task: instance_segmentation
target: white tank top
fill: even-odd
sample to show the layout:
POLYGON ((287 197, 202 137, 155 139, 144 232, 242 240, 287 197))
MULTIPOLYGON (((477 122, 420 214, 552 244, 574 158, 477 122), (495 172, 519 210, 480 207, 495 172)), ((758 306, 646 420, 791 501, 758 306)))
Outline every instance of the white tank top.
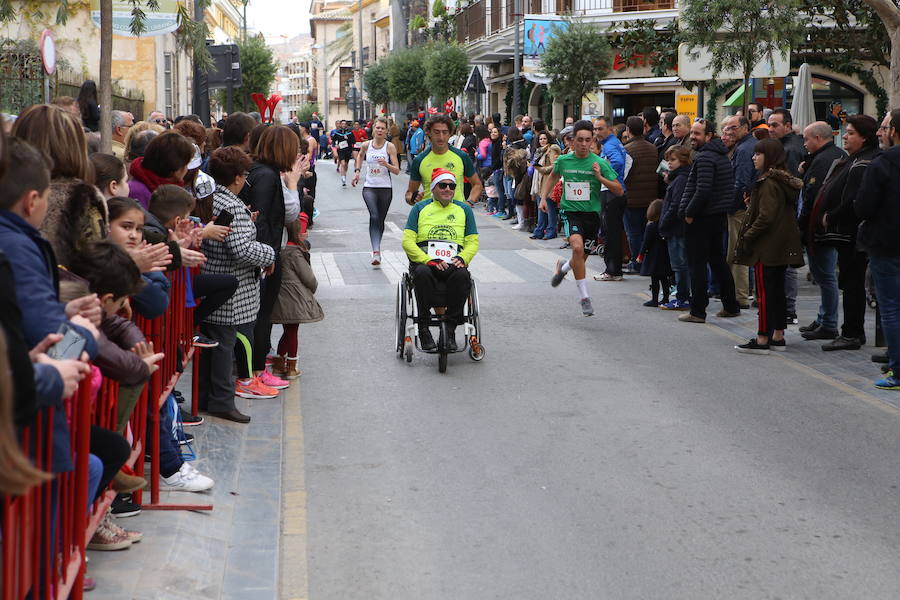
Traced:
POLYGON ((387 149, 387 141, 383 144, 381 148, 375 148, 374 141, 369 143, 366 153, 366 164, 367 170, 364 183, 364 187, 380 188, 392 188, 390 173, 387 168, 378 163, 379 158, 389 163, 389 155, 387 149))

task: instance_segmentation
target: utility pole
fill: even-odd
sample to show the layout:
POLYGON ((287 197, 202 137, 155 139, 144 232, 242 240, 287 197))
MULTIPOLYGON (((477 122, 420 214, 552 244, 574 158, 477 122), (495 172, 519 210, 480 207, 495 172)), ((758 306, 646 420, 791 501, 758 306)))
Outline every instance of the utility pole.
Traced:
POLYGON ((247 6, 250 0, 242 0, 243 4, 243 12, 242 43, 246 45, 247 37, 247 6))
MULTIPOLYGON (((200 69, 196 58, 193 59, 193 99, 192 103, 193 107, 193 112, 198 115, 205 126, 210 126, 210 122, 208 78, 208 74, 200 69)), ((194 20, 198 21, 203 19, 203 9, 201 0, 194 0, 194 20)))
POLYGON ((357 0, 359 33, 358 44, 359 70, 358 78, 359 94, 359 98, 358 102, 360 107, 361 119, 365 119, 365 105, 363 101, 364 77, 363 43, 363 27, 362 0, 357 0))
POLYGON ((514 10, 513 19, 515 31, 514 32, 514 70, 513 93, 513 108, 510 112, 511 116, 518 114, 521 104, 521 86, 520 82, 521 68, 521 55, 520 51, 521 35, 519 20, 521 15, 521 0, 514 0, 514 10))

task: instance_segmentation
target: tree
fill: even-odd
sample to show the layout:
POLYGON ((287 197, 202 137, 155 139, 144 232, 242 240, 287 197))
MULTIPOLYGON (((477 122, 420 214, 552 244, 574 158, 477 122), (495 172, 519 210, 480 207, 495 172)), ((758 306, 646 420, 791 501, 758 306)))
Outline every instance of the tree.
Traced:
POLYGON ((430 94, 423 75, 425 71, 424 62, 427 51, 424 47, 419 46, 396 51, 391 54, 386 66, 388 86, 391 100, 406 103, 425 100, 430 94))
POLYGON ((258 111, 258 108, 251 98, 251 93, 260 93, 268 96, 271 86, 275 79, 277 69, 271 49, 267 47, 264 39, 261 34, 256 36, 251 36, 243 43, 239 43, 242 78, 242 86, 234 89, 234 110, 246 112, 258 111))
POLYGON ((391 99, 388 77, 388 67, 387 63, 391 57, 387 57, 374 63, 373 65, 369 66, 365 73, 364 85, 370 101, 374 104, 387 104, 391 99))
MULTIPOLYGON (((750 74, 755 64, 762 58, 772 59, 775 53, 790 53, 792 47, 800 42, 805 32, 805 25, 799 13, 800 0, 765 0, 755 3, 749 3, 744 0, 685 0, 679 24, 682 30, 682 37, 694 57, 698 57, 700 48, 708 49, 711 55, 712 79, 724 71, 737 71, 743 74, 744 90, 749 90, 750 74)), ((744 93, 744 115, 749 101, 749 93, 744 93)))
MULTIPOLYGON (((100 61, 98 79, 98 100, 101 106, 107 109, 100 112, 101 152, 111 153, 112 133, 110 109, 112 105, 112 0, 100 0, 101 32, 100 61)), ((207 69, 213 64, 205 43, 209 32, 204 19, 194 19, 186 1, 180 1, 178 7, 177 19, 178 27, 174 36, 181 50, 191 50, 194 61, 202 68, 207 69)), ((135 36, 140 36, 146 29, 146 14, 144 9, 153 10, 158 8, 158 0, 128 0, 132 7, 131 33, 135 36)), ((0 23, 11 21, 17 16, 11 0, 0 0, 0 23)), ((68 0, 61 0, 58 4, 56 19, 57 24, 65 24, 68 19, 70 7, 68 0)), ((202 12, 209 6, 210 0, 199 0, 199 7, 202 12)))
POLYGON ((465 86, 469 72, 468 58, 465 50, 456 44, 436 43, 430 46, 424 61, 425 69, 425 83, 432 96, 440 103, 462 92, 465 86))
POLYGON ((891 81, 890 108, 900 108, 900 11, 895 0, 864 0, 878 15, 882 20, 891 41, 890 77, 891 81))
POLYGON ((329 60, 328 68, 332 72, 344 63, 349 61, 354 44, 353 25, 351 21, 346 21, 337 28, 335 39, 327 43, 326 47, 329 60))
POLYGON ((317 103, 306 103, 300 107, 297 113, 298 121, 303 122, 308 122, 312 120, 312 115, 319 112, 319 107, 317 103))
POLYGON ((609 73, 612 63, 612 52, 603 32, 593 24, 578 21, 566 20, 567 27, 556 32, 546 45, 546 50, 541 59, 542 70, 550 76, 549 92, 555 97, 572 104, 576 114, 580 114, 581 103, 585 95, 596 87, 599 81, 609 73))

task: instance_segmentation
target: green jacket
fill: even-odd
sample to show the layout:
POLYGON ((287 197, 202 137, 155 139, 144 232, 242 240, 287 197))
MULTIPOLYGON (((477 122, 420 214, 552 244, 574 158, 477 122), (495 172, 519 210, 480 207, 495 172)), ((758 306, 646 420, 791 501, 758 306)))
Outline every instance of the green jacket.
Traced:
POLYGON ((804 263, 797 220, 797 202, 802 182, 785 171, 772 169, 758 179, 751 195, 751 199, 741 227, 739 240, 736 245, 732 262, 743 265, 752 266, 758 263, 768 266, 784 266, 801 267, 804 263))
POLYGON ((444 240, 454 242, 460 246, 459 256, 468 266, 479 249, 479 239, 474 214, 470 206, 463 202, 453 200, 445 208, 438 200, 423 200, 414 205, 410 211, 404 231, 402 245, 411 262, 418 263, 427 263, 431 258, 420 246, 431 240, 444 240))

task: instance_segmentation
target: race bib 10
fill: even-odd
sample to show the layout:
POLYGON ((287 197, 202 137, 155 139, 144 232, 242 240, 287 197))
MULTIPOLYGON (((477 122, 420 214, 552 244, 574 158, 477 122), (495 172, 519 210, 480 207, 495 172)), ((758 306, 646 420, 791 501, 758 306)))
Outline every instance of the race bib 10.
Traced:
POLYGON ((569 201, 590 201, 590 195, 591 191, 589 182, 565 182, 565 199, 569 201))
POLYGON ((428 250, 427 252, 430 258, 442 260, 449 263, 458 253, 458 244, 452 242, 440 240, 428 240, 428 250))

